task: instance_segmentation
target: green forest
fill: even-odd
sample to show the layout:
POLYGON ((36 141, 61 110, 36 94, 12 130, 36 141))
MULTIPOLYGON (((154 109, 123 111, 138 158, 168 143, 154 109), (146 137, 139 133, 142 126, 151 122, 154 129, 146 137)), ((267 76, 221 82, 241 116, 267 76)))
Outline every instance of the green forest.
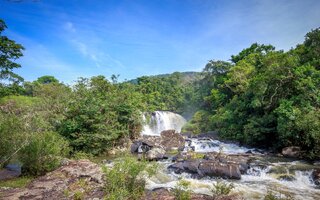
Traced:
POLYGON ((17 60, 23 56, 24 47, 5 35, 6 23, 0 20, 0 143, 1 167, 14 159, 22 162, 24 174, 41 175, 56 168, 63 157, 74 157, 83 155, 96 156, 105 154, 111 149, 139 136, 143 126, 142 113, 160 110, 176 112, 190 119, 182 131, 197 134, 216 130, 221 138, 240 142, 241 144, 271 149, 275 151, 287 146, 299 146, 305 151, 308 159, 320 159, 320 28, 315 29, 306 34, 304 42, 287 51, 277 50, 275 46, 255 43, 225 61, 211 59, 201 72, 180 72, 159 76, 143 76, 131 81, 119 82, 116 74, 109 78, 102 75, 89 78, 80 78, 72 85, 67 85, 50 75, 45 75, 32 82, 24 81, 22 77, 15 73, 15 69, 22 67, 17 60))

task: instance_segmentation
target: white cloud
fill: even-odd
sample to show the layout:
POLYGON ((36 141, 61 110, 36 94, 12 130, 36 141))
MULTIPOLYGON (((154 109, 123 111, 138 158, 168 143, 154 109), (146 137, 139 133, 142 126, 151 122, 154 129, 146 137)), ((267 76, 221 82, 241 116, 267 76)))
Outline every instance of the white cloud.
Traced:
POLYGON ((118 60, 102 50, 102 48, 99 48, 99 42, 96 41, 100 39, 94 33, 89 30, 79 31, 76 29, 74 24, 70 22, 66 22, 64 25, 65 29, 68 33, 63 35, 64 39, 68 42, 84 57, 88 59, 95 64, 95 66, 99 68, 103 66, 106 67, 110 66, 123 68, 124 67, 122 63, 118 60))
POLYGON ((76 32, 76 30, 72 22, 66 22, 64 26, 64 29, 69 32, 74 33, 76 32))

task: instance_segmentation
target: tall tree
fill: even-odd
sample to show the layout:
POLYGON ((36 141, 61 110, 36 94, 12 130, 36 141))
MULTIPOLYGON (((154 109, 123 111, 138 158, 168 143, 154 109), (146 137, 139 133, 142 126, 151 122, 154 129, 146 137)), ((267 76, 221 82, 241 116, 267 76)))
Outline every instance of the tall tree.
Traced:
POLYGON ((36 82, 42 84, 58 83, 60 82, 53 76, 45 75, 46 76, 42 76, 37 79, 36 82))
POLYGON ((16 43, 15 41, 10 39, 6 36, 3 35, 3 32, 7 27, 4 21, 0 19, 0 97, 5 96, 11 94, 22 93, 22 88, 19 84, 23 79, 22 77, 17 74, 13 72, 13 69, 21 67, 20 64, 19 64, 14 61, 23 55, 22 51, 25 49, 24 48, 21 44, 16 43))
POLYGON ((0 19, 0 80, 1 80, 5 79, 10 81, 15 82, 23 81, 23 78, 13 72, 13 69, 22 67, 22 66, 14 61, 24 55, 23 54, 22 52, 25 48, 20 44, 16 43, 15 41, 10 39, 6 36, 3 35, 3 32, 7 27, 4 21, 0 19))

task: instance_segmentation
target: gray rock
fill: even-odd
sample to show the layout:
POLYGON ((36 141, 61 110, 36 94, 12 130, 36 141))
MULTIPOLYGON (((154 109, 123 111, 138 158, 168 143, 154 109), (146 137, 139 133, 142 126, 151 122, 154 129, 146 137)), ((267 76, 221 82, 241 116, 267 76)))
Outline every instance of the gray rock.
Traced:
POLYGON ((153 148, 146 153, 146 159, 150 161, 156 160, 154 161, 160 160, 166 157, 165 156, 166 151, 162 148, 154 147, 156 148, 153 148))
POLYGON ((188 173, 197 174, 199 178, 200 177, 206 176, 215 177, 219 177, 231 179, 240 179, 241 175, 239 165, 234 164, 220 163, 217 161, 198 159, 194 159, 196 160, 186 160, 182 162, 179 162, 169 166, 169 170, 170 169, 174 170, 177 173, 187 172, 188 173))
POLYGON ((286 157, 296 158, 301 156, 302 154, 301 148, 297 146, 288 146, 290 147, 286 147, 282 149, 282 155, 286 157))
POLYGON ((88 160, 70 160, 66 165, 62 166, 56 170, 38 178, 34 180, 25 188, 12 189, 1 191, 1 198, 9 200, 22 199, 26 200, 37 199, 50 199, 54 200, 67 199, 73 199, 76 191, 74 187, 81 187, 77 189, 82 191, 81 185, 85 184, 87 188, 92 188, 84 194, 84 199, 95 198, 102 199, 104 196, 104 175, 100 166, 88 160), (66 197, 66 190, 68 194, 66 197))
POLYGON ((233 179, 241 179, 241 175, 239 167, 239 165, 231 164, 220 163, 215 161, 208 161, 200 163, 199 168, 200 175, 208 176, 213 177, 219 177, 233 179))
POLYGON ((289 181, 293 181, 297 179, 293 176, 295 175, 289 174, 281 174, 277 176, 277 179, 280 180, 289 181))
POLYGON ((131 153, 137 153, 138 151, 138 149, 141 144, 141 142, 140 141, 136 141, 131 144, 131 148, 129 149, 131 149, 131 153))
POLYGON ((183 136, 180 134, 175 132, 175 130, 166 130, 161 132, 161 146, 163 146, 166 151, 176 149, 183 149, 185 144, 185 140, 183 136))
POLYGON ((320 186, 320 169, 317 169, 313 171, 311 176, 313 181, 314 181, 315 185, 316 185, 320 186))

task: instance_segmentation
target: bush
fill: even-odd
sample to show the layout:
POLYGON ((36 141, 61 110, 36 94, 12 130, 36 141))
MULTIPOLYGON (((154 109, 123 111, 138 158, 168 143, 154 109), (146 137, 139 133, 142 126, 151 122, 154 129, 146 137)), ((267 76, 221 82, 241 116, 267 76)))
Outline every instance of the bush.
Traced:
POLYGON ((173 192, 176 200, 190 200, 191 198, 191 190, 189 188, 190 184, 191 183, 185 180, 181 179, 180 179, 175 187, 174 186, 173 192))
POLYGON ((21 146, 25 141, 28 136, 29 135, 25 134, 24 121, 20 118, 16 116, 12 115, 3 115, 0 113, 0 145, 0 168, 6 165, 17 152, 21 146))
POLYGON ((76 160, 84 159, 93 160, 93 155, 91 154, 80 151, 79 152, 75 152, 72 157, 76 160))
POLYGON ((68 144, 60 135, 54 132, 45 132, 41 133, 33 134, 30 139, 27 145, 23 147, 19 153, 19 158, 22 163, 23 172, 32 175, 42 175, 48 172, 53 170, 60 165, 61 158, 69 153, 69 149, 68 144))
POLYGON ((213 188, 212 190, 213 196, 220 196, 227 195, 234 189, 234 185, 231 183, 229 184, 225 182, 222 182, 218 181, 218 182, 213 184, 213 188))
POLYGON ((114 162, 113 168, 104 168, 105 173, 107 182, 105 186, 106 194, 106 199, 111 200, 136 200, 140 199, 144 192, 145 186, 145 176, 143 175, 151 176, 156 173, 156 169, 157 169, 156 165, 151 165, 145 161, 139 161, 134 157, 126 155, 124 157, 120 158, 114 162))
POLYGON ((264 196, 264 200, 292 200, 294 199, 291 195, 280 192, 277 192, 277 194, 271 191, 268 191, 265 197, 264 196))

